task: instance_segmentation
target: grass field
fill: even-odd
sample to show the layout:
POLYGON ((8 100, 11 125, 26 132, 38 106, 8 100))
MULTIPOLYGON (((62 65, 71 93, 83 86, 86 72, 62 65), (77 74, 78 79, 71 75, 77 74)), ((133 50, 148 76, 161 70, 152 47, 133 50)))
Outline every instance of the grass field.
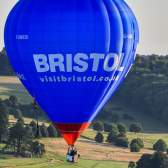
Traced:
MULTIPOLYGON (((159 139, 164 139, 168 144, 168 134, 146 134, 140 133, 142 134, 128 133, 129 140, 134 138, 139 137, 143 139, 145 143, 145 148, 140 151, 142 152, 136 153, 131 153, 128 148, 121 148, 105 143, 99 144, 94 142, 93 140, 96 134, 96 132, 90 129, 89 129, 82 135, 86 138, 80 138, 76 144, 77 148, 81 155, 81 158, 78 163, 74 164, 67 163, 65 160, 65 156, 67 148, 65 141, 61 138, 44 138, 40 140, 45 146, 47 153, 41 158, 31 158, 33 159, 18 158, 7 155, 0 155, 0 168, 49 168, 47 167, 54 168, 69 168, 67 167, 76 168, 109 168, 107 167, 114 168, 128 168, 128 161, 136 161, 140 158, 142 154, 147 153, 153 153, 154 151, 150 149, 155 141, 159 139)), ((5 145, 0 144, 0 149, 5 145)), ((26 122, 30 121, 30 119, 25 119, 26 122)), ((107 137, 107 133, 104 133, 105 138, 107 137)))
POLYGON ((65 158, 58 155, 52 154, 54 153, 50 153, 48 154, 47 154, 42 158, 25 159, 21 158, 15 158, 8 156, 2 156, 3 159, 1 159, 1 154, 0 157, 0 168, 40 168, 58 168, 56 167, 63 168, 103 168, 127 168, 127 163, 122 163, 110 161, 100 161, 85 159, 80 159, 80 162, 75 164, 67 163, 65 160, 65 158))
MULTIPOLYGON (((107 144, 108 143, 98 144, 94 142, 94 138, 96 135, 96 131, 91 130, 93 129, 88 129, 81 137, 81 138, 77 143, 78 148, 81 152, 84 158, 86 159, 91 158, 89 159, 104 160, 124 161, 128 162, 129 161, 137 161, 142 154, 147 153, 153 153, 152 149, 151 151, 153 145, 157 140, 161 138, 167 142, 168 144, 168 134, 149 134, 141 133, 137 134, 128 132, 127 135, 130 141, 135 138, 141 138, 144 142, 145 148, 139 153, 130 153, 129 149, 125 148, 121 148, 107 144)), ((47 151, 56 153, 57 154, 64 155, 66 152, 66 145, 62 138, 56 139, 50 139, 46 138, 41 141, 46 145, 47 149, 47 151)), ((29 124, 32 120, 33 119, 28 118, 24 118, 25 123, 29 124)), ((10 116, 10 123, 12 120, 12 123, 16 122, 16 119, 12 116, 10 116)), ((105 141, 107 137, 107 133, 103 133, 104 135, 104 141, 105 141)), ((48 122, 44 124, 48 126, 48 122)), ((42 122, 39 123, 42 124, 42 122)))
MULTIPOLYGON (((16 118, 15 119, 13 115, 9 115, 9 122, 12 123, 16 123, 17 119, 16 118)), ((30 118, 24 118, 24 123, 26 124, 30 124, 30 122, 34 119, 30 118)), ((50 123, 45 121, 40 120, 39 123, 39 125, 42 125, 44 122, 46 126, 49 126, 50 123)), ((36 121, 35 120, 35 122, 36 122, 36 121)))
MULTIPOLYGON (((168 135, 164 134, 140 134, 128 133, 129 140, 136 137, 140 137, 144 140, 145 144, 145 149, 141 150, 141 152, 137 153, 133 153, 129 152, 129 149, 124 148, 120 148, 110 145, 106 143, 98 144, 91 140, 80 138, 76 145, 81 155, 81 158, 78 163, 74 164, 67 163, 65 160, 65 156, 67 148, 66 144, 62 138, 46 138, 39 140, 46 145, 45 146, 47 153, 41 158, 31 158, 33 159, 17 158, 6 155, 0 155, 0 168, 49 168, 47 167, 54 168, 69 168, 67 167, 76 168, 128 168, 128 161, 137 161, 143 153, 153 153, 153 151, 148 149, 157 139, 162 138, 168 142, 168 135)), ((86 137, 91 139, 95 136, 95 132, 89 129, 84 135, 86 137)), ((0 148, 4 147, 1 143, 0 148)))
POLYGON ((18 97, 19 101, 22 103, 27 104, 31 102, 32 102, 32 98, 31 97, 25 89, 18 79, 19 78, 13 77, 0 77, 0 98, 3 99, 9 98, 10 95, 14 95, 18 97))

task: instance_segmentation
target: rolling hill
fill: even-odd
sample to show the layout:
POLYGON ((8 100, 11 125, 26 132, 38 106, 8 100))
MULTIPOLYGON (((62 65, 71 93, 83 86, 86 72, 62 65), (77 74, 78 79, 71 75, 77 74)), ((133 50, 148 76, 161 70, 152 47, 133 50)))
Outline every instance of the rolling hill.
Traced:
MULTIPOLYGON (((113 97, 106 105, 105 108, 104 106, 105 111, 110 111, 111 114, 118 114, 120 118, 120 122, 124 123, 128 126, 133 122, 139 122, 142 124, 144 131, 145 132, 164 133, 168 132, 168 126, 161 121, 157 120, 157 119, 147 115, 146 114, 141 112, 139 109, 133 108, 126 106, 122 103, 118 101, 113 101, 113 97), (123 119, 122 115, 126 114, 133 117, 135 121, 131 121, 123 119)), ((10 76, 2 76, 4 77, 0 77, 0 98, 3 99, 7 98, 11 95, 16 95, 21 103, 26 104, 27 104, 33 101, 32 97, 31 97, 20 82, 16 77, 10 76)), ((103 113, 103 112, 104 111, 100 112, 103 113)))

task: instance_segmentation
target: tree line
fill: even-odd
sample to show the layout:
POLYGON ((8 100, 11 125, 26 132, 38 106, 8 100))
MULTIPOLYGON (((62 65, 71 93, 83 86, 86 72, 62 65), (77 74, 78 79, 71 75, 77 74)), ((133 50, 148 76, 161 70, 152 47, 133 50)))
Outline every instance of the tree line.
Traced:
MULTIPOLYGON (((104 123, 100 121, 98 121, 92 124, 92 126, 93 130, 97 131, 97 133, 95 137, 95 141, 98 143, 102 143, 105 142, 115 146, 127 148, 130 147, 130 151, 133 152, 140 152, 141 149, 144 148, 144 142, 139 138, 133 139, 130 143, 128 138, 127 135, 128 128, 122 123, 104 123), (105 138, 103 132, 107 133, 107 136, 105 140, 105 138)), ((138 123, 132 123, 130 126, 129 131, 131 132, 138 133, 142 132, 142 126, 138 123)))
MULTIPOLYGON (((40 143, 37 138, 54 137, 60 137, 60 135, 56 128, 51 124, 47 127, 44 123, 40 125, 38 125, 33 119, 29 124, 25 124, 24 119, 22 116, 21 111, 17 112, 18 113, 14 115, 16 118, 17 122, 13 123, 10 123, 9 118, 9 110, 11 110, 1 99, 0 102, 0 143, 6 144, 5 145, 0 151, 2 153, 9 154, 13 154, 17 156, 29 157, 36 156, 42 156, 45 152, 45 148, 44 144, 40 143)), ((11 99, 9 99, 10 103, 11 99)))
POLYGON ((146 115, 152 116, 166 123, 168 123, 168 106, 167 108, 168 100, 168 86, 167 88, 168 82, 168 56, 157 56, 159 55, 143 56, 137 55, 137 58, 135 64, 132 69, 127 78, 116 94, 115 99, 118 100, 122 101, 125 105, 134 107, 138 109, 146 115))
POLYGON ((5 105, 9 112, 9 114, 15 115, 13 116, 16 118, 28 117, 31 118, 37 118, 37 114, 40 119, 48 120, 48 119, 46 115, 43 111, 39 106, 35 107, 34 102, 33 102, 26 104, 22 104, 15 95, 10 95, 12 96, 8 96, 10 97, 6 99, 0 99, 0 103, 1 102, 5 105))

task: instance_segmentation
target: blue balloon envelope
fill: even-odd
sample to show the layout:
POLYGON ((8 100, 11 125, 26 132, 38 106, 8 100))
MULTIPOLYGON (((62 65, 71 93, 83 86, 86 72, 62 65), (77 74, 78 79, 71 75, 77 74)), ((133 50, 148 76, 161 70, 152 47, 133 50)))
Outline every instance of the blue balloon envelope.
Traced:
POLYGON ((7 52, 14 69, 21 80, 23 84, 41 107, 47 114, 51 120, 60 130, 63 136, 69 145, 73 144, 79 136, 82 131, 87 128, 96 115, 114 92, 124 77, 125 72, 127 72, 132 62, 132 52, 135 41, 134 34, 136 26, 132 27, 133 19, 133 13, 128 14, 128 8, 123 1, 111 0, 58 0, 38 0, 34 1, 20 0, 10 13, 6 22, 4 39, 7 52))
POLYGON ((130 60, 131 58, 132 60, 131 52, 133 47, 134 39, 133 29, 131 20, 128 13, 125 8, 123 4, 122 5, 122 1, 118 0, 105 0, 109 3, 114 3, 116 6, 120 14, 122 20, 123 28, 124 39, 123 41, 122 54, 120 58, 120 60, 118 66, 117 71, 114 72, 116 73, 112 75, 117 79, 110 83, 109 82, 109 87, 104 95, 103 99, 101 102, 102 106, 104 106, 104 105, 113 94, 123 80, 124 78, 125 73, 127 72, 130 67, 131 67, 132 63, 130 60))

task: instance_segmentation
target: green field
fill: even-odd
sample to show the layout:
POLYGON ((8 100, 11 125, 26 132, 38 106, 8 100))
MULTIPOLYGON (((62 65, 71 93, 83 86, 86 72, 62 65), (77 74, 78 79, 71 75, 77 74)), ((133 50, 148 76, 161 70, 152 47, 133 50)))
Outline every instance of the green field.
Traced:
POLYGON ((23 86, 20 82, 16 77, 0 77, 0 98, 3 99, 9 98, 10 95, 14 95, 17 96, 17 97, 21 103, 26 104, 30 104, 28 103, 32 102, 32 98, 31 97, 23 86))
POLYGON ((80 159, 79 163, 72 164, 65 161, 65 158, 51 153, 47 154, 42 158, 25 159, 21 158, 15 158, 8 156, 1 156, 0 154, 0 168, 19 168, 17 167, 24 168, 58 168, 56 167, 63 168, 70 168, 68 167, 75 168, 115 168, 127 168, 127 163, 121 163, 110 161, 100 161, 85 159, 80 159))
MULTIPOLYGON (((81 158, 78 163, 73 164, 65 162, 65 157, 67 146, 62 138, 44 138, 39 141, 45 144, 46 151, 47 151, 45 155, 41 158, 33 158, 29 159, 25 158, 17 158, 12 156, 6 155, 0 155, 0 168, 19 168, 17 167, 24 168, 58 168, 56 167, 62 168, 66 168, 70 167, 75 168, 109 168, 107 167, 114 168, 128 168, 128 162, 132 160, 133 161, 137 161, 143 153, 153 153, 153 151, 148 149, 152 147, 153 143, 155 143, 159 138, 164 139, 168 144, 168 134, 146 134, 140 133, 142 134, 128 133, 127 135, 130 140, 134 138, 138 137, 142 138, 145 143, 145 148, 139 153, 133 153, 129 152, 129 149, 123 148, 119 148, 106 143, 100 144, 95 143, 95 142, 91 140, 95 138, 96 132, 90 129, 88 129, 82 136, 86 138, 81 138, 77 143, 78 148, 81 153, 81 158), (105 153, 112 153, 112 158, 105 158, 105 153), (117 154, 119 158, 114 158, 117 154), (90 138, 90 141, 86 140, 90 138)), ((25 118, 25 120, 27 123, 31 120, 25 118)), ((5 145, 0 144, 0 149, 5 145)), ((104 133, 105 138, 107 135, 107 133, 104 133)))
MULTIPOLYGON (((0 155, 0 168, 19 168, 17 167, 24 168, 58 168, 56 167, 63 168, 69 168, 67 167, 76 168, 127 168, 128 166, 128 162, 129 161, 125 162, 123 157, 123 161, 114 161, 110 159, 108 160, 98 158, 98 160, 96 154, 94 157, 92 154, 88 154, 88 159, 85 154, 86 153, 81 154, 82 156, 78 163, 73 164, 65 162, 65 158, 64 156, 66 151, 66 147, 65 143, 62 139, 58 138, 43 138, 45 139, 41 139, 41 142, 45 144, 47 153, 41 158, 33 158, 29 159, 25 158, 17 158, 12 156, 6 155, 0 155), (59 150, 64 150, 60 152, 59 150)), ((151 147, 154 142, 160 138, 164 139, 168 144, 168 134, 140 134, 128 133, 128 136, 130 140, 134 138, 139 137, 143 139, 145 143, 145 147, 144 152, 147 148, 151 147)), ((81 151, 87 150, 89 149, 87 148, 93 148, 89 150, 95 150, 96 147, 97 151, 97 155, 103 155, 103 152, 106 152, 107 150, 112 151, 114 150, 114 156, 116 150, 117 152, 119 148, 114 147, 109 145, 109 146, 102 144, 96 145, 98 144, 94 143, 90 145, 86 142, 83 143, 84 139, 81 139, 77 144, 79 147, 81 151), (84 146, 82 150, 81 150, 82 146, 83 144, 84 146)), ((125 153, 127 149, 122 149, 122 148, 119 150, 125 154, 127 158, 127 155, 132 154, 133 156, 131 157, 140 157, 142 153, 125 153)), ((86 137, 91 139, 95 136, 95 132, 91 130, 89 130, 83 135, 86 137)), ((1 143, 0 148, 4 147, 1 143)), ((108 134, 104 133, 105 137, 108 134)))

